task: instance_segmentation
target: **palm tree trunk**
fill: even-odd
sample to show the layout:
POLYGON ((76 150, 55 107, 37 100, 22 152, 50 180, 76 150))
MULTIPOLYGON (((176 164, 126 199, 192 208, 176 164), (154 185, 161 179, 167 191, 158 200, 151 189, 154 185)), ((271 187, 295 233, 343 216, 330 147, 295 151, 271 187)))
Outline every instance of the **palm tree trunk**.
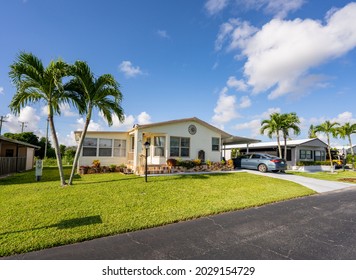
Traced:
POLYGON ((327 140, 328 148, 328 152, 330 163, 331 169, 331 173, 333 173, 333 161, 331 156, 331 152, 330 143, 329 134, 327 134, 327 140))
POLYGON ((282 158, 282 152, 280 142, 280 136, 278 130, 277 133, 277 140, 279 155, 279 157, 282 158))
POLYGON ((61 186, 63 186, 67 185, 65 181, 64 175, 62 161, 59 146, 58 139, 57 137, 53 119, 53 115, 49 114, 48 117, 53 140, 57 161, 59 171, 61 186))
MULTIPOLYGON (((352 170, 355 170, 354 165, 354 153, 352 145, 351 136, 352 135, 348 135, 348 138, 351 151, 352 159, 352 170)), ((346 152, 346 154, 345 157, 347 154, 346 152)))
POLYGON ((286 162, 287 160, 287 137, 288 136, 284 135, 284 158, 286 162))
POLYGON ((91 109, 90 112, 88 112, 85 123, 84 128, 81 135, 76 152, 73 162, 73 164, 69 180, 68 184, 71 185, 73 181, 74 175, 76 171, 79 159, 80 154, 83 146, 84 141, 88 128, 91 118, 91 109))

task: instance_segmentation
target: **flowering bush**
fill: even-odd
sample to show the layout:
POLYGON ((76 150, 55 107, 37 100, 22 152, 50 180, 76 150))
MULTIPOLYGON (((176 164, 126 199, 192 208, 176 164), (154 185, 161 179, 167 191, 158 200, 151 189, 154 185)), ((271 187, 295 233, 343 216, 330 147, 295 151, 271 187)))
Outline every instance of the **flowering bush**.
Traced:
POLYGON ((94 165, 92 166, 97 168, 100 167, 100 160, 95 160, 91 163, 94 165))

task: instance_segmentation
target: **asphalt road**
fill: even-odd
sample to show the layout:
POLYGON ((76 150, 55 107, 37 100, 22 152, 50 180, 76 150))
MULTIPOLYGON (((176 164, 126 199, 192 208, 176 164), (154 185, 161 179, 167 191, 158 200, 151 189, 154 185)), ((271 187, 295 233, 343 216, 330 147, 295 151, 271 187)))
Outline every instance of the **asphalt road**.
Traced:
POLYGON ((356 259, 356 186, 346 189, 325 193, 240 211, 232 212, 135 232, 97 239, 80 243, 48 249, 10 257, 7 259, 77 259, 81 260, 92 259, 98 260, 103 259, 195 259, 231 259, 282 260, 286 259, 321 260, 356 259))

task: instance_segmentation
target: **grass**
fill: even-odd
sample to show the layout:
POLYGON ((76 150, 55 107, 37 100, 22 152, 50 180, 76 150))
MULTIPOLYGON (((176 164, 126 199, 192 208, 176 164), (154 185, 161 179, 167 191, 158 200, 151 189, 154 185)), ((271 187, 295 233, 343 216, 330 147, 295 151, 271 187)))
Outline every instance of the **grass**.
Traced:
POLYGON ((333 173, 329 172, 315 172, 311 173, 305 172, 298 172, 288 171, 288 173, 301 176, 325 180, 336 181, 352 183, 356 183, 356 172, 351 170, 347 170, 343 171, 341 170, 337 170, 337 171, 333 173))
MULTIPOLYGON (((43 171, 43 176, 41 182, 35 182, 34 172, 27 172, 9 177, 0 179, 0 256, 16 254, 105 236, 148 228, 218 213, 262 205, 274 202, 313 194, 313 191, 294 183, 245 173, 155 177, 149 177, 149 182, 145 183, 144 178, 133 175, 123 175, 116 173, 85 175, 74 180, 75 185, 70 187, 59 187, 58 169, 46 167, 43 171)), ((65 167, 67 177, 71 169, 65 167)))

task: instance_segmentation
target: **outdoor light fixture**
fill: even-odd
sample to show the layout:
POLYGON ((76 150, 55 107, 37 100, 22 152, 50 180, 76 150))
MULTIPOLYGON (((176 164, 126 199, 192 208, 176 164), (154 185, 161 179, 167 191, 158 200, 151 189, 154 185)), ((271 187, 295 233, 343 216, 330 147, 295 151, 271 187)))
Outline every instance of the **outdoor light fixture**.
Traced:
POLYGON ((148 149, 150 148, 150 144, 147 140, 144 144, 145 148, 145 182, 147 182, 147 172, 148 174, 147 167, 147 163, 148 149))

